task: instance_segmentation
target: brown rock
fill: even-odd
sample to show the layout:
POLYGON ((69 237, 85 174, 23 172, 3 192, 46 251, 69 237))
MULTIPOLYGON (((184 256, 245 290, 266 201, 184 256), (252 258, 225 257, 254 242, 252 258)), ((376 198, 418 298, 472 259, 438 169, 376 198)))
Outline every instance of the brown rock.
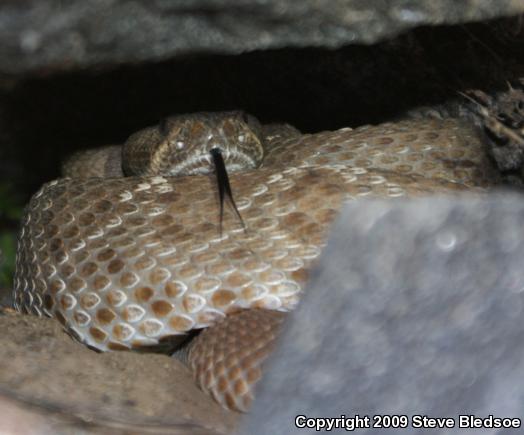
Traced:
POLYGON ((0 432, 20 434, 70 433, 72 429, 81 427, 91 433, 122 433, 225 434, 232 432, 239 415, 225 411, 195 386, 191 373, 182 363, 165 355, 130 352, 97 353, 76 342, 65 334, 56 320, 17 314, 8 309, 0 312, 0 330, 4 331, 0 338, 0 415, 7 416, 0 420, 0 432))

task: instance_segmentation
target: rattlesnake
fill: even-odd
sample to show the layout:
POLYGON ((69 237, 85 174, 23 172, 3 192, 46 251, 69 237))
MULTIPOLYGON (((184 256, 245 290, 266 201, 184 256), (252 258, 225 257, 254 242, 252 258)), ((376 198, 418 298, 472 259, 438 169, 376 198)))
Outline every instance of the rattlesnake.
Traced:
POLYGON ((141 348, 169 344, 173 337, 185 337, 189 331, 208 327, 186 356, 200 386, 229 408, 246 411, 252 398, 252 386, 260 376, 260 365, 268 353, 284 312, 294 308, 307 281, 308 271, 322 251, 327 231, 344 201, 374 196, 397 197, 488 188, 499 179, 474 128, 458 119, 413 120, 303 135, 291 126, 261 126, 255 118, 236 112, 176 116, 132 135, 123 147, 111 146, 87 152, 66 162, 65 177, 46 184, 31 199, 22 222, 15 279, 15 307, 21 311, 56 317, 73 337, 99 351, 141 348), (220 216, 220 207, 210 154, 211 148, 220 148, 230 175, 231 187, 240 217, 233 211, 220 216), (173 156, 198 148, 198 156, 187 157, 183 164, 173 156))

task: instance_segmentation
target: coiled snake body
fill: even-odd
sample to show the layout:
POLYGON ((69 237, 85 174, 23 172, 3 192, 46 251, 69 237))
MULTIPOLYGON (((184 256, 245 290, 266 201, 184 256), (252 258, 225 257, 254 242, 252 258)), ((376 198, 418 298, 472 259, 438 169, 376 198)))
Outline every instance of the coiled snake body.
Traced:
POLYGON ((495 173, 474 130, 458 120, 407 120, 392 124, 302 135, 290 126, 261 126, 254 118, 236 112, 171 117, 159 125, 133 134, 123 147, 115 146, 88 152, 67 162, 64 178, 47 183, 31 199, 22 222, 15 280, 15 307, 21 311, 56 317, 76 339, 102 351, 153 347, 195 329, 206 328, 227 316, 227 320, 203 333, 187 357, 202 388, 209 390, 220 403, 233 409, 246 410, 252 398, 251 386, 260 376, 260 364, 267 353, 282 317, 278 312, 294 308, 306 283, 308 270, 321 252, 327 231, 343 201, 373 196, 396 197, 487 187, 496 181, 495 173), (226 212, 220 223, 217 190, 208 151, 220 148, 230 175, 231 186, 245 229, 235 213, 226 212), (230 333, 239 330, 238 349, 230 333))

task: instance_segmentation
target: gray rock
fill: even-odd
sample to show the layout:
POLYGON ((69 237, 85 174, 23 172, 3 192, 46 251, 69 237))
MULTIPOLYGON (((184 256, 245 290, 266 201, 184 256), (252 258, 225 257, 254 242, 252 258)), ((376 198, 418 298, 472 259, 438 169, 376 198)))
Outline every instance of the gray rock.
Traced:
POLYGON ((35 70, 57 70, 101 64, 112 65, 127 62, 156 61, 182 54, 199 52, 234 53, 258 49, 313 46, 336 47, 352 43, 372 43, 410 28, 426 24, 459 23, 524 12, 524 6, 520 0, 464 0, 459 2, 455 0, 338 0, 323 2, 315 0, 189 0, 177 1, 155 0, 79 0, 66 2, 58 0, 3 1, 0 10, 0 72, 17 73, 35 70))
MULTIPOLYGON (((465 433, 458 426, 458 416, 472 414, 478 417, 522 417, 524 380, 524 279, 523 196, 515 194, 495 194, 489 197, 437 198, 392 201, 376 200, 352 202, 345 207, 300 306, 289 317, 279 347, 271 359, 251 413, 246 420, 242 434, 297 433, 314 433, 315 429, 295 428, 295 416, 320 417, 402 415, 408 416, 408 427, 399 432, 422 433, 411 425, 413 415, 455 418, 456 427, 431 433, 465 433)), ((394 430, 369 427, 358 430, 358 434, 388 434, 394 430)), ((524 433, 523 427, 511 430, 493 429, 488 433, 524 433)))

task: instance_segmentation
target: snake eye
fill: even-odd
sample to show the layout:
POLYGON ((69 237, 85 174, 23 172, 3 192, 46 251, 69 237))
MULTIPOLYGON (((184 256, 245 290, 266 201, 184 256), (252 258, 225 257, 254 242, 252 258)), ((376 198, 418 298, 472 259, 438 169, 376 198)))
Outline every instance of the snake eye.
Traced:
POLYGON ((176 148, 179 150, 181 150, 185 148, 185 143, 182 141, 177 141, 175 144, 176 148))

